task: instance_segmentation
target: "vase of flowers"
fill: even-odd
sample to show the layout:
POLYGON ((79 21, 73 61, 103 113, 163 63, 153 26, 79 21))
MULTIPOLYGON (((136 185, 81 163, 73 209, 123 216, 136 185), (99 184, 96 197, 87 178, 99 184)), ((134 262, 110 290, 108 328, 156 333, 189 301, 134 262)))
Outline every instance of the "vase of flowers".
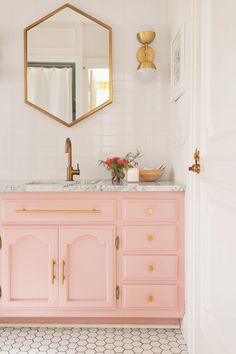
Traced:
POLYGON ((124 159, 126 158, 117 157, 113 157, 111 158, 107 158, 105 161, 103 160, 100 161, 100 165, 104 165, 105 166, 107 170, 111 171, 112 181, 113 184, 122 184, 125 176, 125 170, 129 169, 128 168, 128 160, 124 159))
POLYGON ((136 166, 136 159, 140 157, 141 157, 141 153, 137 150, 136 154, 131 153, 131 152, 127 154, 124 158, 120 157, 114 157, 108 158, 105 160, 100 160, 99 164, 105 166, 108 171, 111 171, 112 181, 113 184, 122 184, 125 176, 125 172, 130 168, 136 166))

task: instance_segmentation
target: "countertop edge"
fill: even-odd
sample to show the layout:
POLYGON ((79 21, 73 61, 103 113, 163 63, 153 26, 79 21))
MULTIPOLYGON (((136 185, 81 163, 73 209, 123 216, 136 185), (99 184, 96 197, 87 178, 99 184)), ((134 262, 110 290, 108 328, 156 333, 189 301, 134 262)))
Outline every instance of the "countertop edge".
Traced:
POLYGON ((185 192, 186 188, 183 184, 176 183, 167 181, 146 183, 125 183, 121 185, 114 185, 109 181, 82 181, 73 183, 61 181, 62 182, 56 182, 52 181, 44 182, 16 181, 0 181, 0 193, 17 192, 83 192, 114 192, 118 193, 125 192, 185 192))

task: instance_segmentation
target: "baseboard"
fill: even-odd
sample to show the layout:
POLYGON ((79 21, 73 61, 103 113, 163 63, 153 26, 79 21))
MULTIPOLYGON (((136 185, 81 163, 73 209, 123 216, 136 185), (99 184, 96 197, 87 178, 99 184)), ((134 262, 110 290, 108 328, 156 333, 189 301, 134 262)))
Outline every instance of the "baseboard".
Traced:
POLYGON ((180 323, 179 319, 165 319, 143 318, 1 318, 0 323, 1 327, 52 327, 96 327, 103 328, 105 327, 122 328, 180 328, 180 323))

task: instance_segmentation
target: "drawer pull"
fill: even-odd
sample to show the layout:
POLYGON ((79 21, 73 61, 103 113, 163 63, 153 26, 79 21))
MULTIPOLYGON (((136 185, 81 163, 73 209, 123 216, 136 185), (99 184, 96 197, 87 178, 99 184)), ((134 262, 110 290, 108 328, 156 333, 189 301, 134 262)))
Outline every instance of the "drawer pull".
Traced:
POLYGON ((101 213, 101 210, 97 209, 85 209, 71 210, 65 209, 67 210, 53 209, 48 209, 50 210, 42 209, 29 209, 21 208, 23 209, 18 209, 14 211, 17 213, 92 213, 94 214, 101 213))
POLYGON ((56 278, 55 271, 56 262, 53 258, 52 263, 52 284, 54 284, 56 278))
POLYGON ((119 300, 120 296, 120 287, 118 286, 116 286, 116 299, 119 300))
POLYGON ((148 216, 149 215, 153 215, 153 211, 154 212, 153 208, 148 208, 147 211, 148 216))
POLYGON ((62 262, 62 284, 63 286, 66 278, 65 273, 65 269, 66 263, 63 259, 62 262))
POLYGON ((147 267, 149 272, 153 272, 154 268, 154 266, 152 265, 148 265, 148 267, 147 267))
POLYGON ((149 241, 153 241, 154 239, 153 235, 149 234, 151 235, 147 235, 147 240, 149 241))
POLYGON ((149 303, 150 302, 153 302, 154 301, 154 297, 151 295, 149 295, 147 299, 149 303))

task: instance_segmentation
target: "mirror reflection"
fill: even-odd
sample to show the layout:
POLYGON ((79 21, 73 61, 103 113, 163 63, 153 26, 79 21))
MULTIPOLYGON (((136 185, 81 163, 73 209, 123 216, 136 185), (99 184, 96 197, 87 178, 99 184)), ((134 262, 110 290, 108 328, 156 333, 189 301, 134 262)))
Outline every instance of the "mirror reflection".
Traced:
POLYGON ((77 9, 72 6, 67 4, 45 18, 30 26, 25 31, 26 49, 26 102, 66 125, 70 126, 83 119, 111 102, 111 28, 77 9))

